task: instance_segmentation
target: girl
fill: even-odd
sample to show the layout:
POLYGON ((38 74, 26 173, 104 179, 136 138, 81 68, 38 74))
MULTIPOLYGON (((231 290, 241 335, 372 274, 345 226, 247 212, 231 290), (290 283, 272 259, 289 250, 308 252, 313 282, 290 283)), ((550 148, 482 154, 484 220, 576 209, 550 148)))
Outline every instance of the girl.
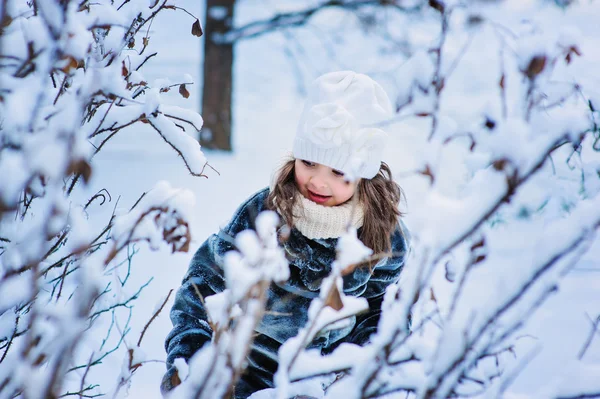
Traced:
POLYGON ((407 248, 407 240, 397 207, 402 195, 400 187, 393 181, 389 167, 381 161, 386 134, 375 124, 391 117, 393 108, 383 89, 368 76, 351 72, 336 72, 323 75, 311 86, 294 143, 293 157, 277 171, 271 188, 265 188, 242 204, 226 227, 206 240, 196 253, 176 297, 171 313, 173 328, 166 340, 168 370, 161 385, 163 395, 179 382, 175 376, 173 363, 176 358, 188 359, 211 338, 212 331, 207 321, 207 315, 196 290, 204 297, 220 292, 225 288, 222 266, 223 255, 234 248, 233 239, 238 232, 253 228, 254 219, 260 212, 267 209, 276 211, 281 217, 280 241, 288 256, 291 278, 283 285, 273 284, 269 289, 266 313, 256 330, 257 334, 248 359, 248 367, 235 389, 235 399, 246 398, 255 391, 273 386, 273 374, 277 371, 277 351, 284 341, 296 335, 307 320, 307 310, 312 299, 318 296, 321 280, 330 273, 338 238, 351 226, 356 227, 359 239, 377 255, 367 267, 357 268, 343 279, 344 294, 367 298, 370 311, 350 319, 344 324, 320 333, 310 346, 328 354, 343 341, 363 346, 376 330, 385 288, 399 279, 407 248))

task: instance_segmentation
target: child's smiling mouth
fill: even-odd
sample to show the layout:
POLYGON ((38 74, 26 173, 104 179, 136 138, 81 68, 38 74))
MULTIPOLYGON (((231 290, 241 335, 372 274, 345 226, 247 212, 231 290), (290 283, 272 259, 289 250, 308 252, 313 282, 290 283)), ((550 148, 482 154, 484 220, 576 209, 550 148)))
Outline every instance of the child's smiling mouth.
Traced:
POLYGON ((321 204, 327 202, 331 197, 332 196, 328 196, 317 194, 308 189, 307 188, 307 193, 310 200, 317 203, 321 204))

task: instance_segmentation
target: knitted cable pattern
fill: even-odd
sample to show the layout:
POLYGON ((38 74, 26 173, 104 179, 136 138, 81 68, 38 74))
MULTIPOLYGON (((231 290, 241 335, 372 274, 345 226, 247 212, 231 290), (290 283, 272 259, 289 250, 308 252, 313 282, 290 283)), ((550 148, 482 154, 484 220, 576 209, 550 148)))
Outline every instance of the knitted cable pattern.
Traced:
POLYGON ((353 226, 357 229, 363 225, 363 210, 360 204, 354 205, 353 200, 338 206, 329 207, 318 204, 300 195, 300 201, 296 201, 293 211, 294 215, 302 215, 294 218, 294 225, 302 235, 310 239, 338 238, 345 233, 349 225, 353 226))

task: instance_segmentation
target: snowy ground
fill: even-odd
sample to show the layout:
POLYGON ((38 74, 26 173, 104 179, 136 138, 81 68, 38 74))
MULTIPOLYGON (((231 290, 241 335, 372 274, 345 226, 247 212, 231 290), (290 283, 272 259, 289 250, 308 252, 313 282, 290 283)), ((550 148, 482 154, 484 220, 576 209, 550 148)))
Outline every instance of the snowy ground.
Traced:
MULTIPOLYGON (((167 180, 175 187, 187 187, 195 193, 197 202, 192 228, 194 243, 192 253, 172 255, 166 248, 158 252, 151 252, 144 246, 134 258, 131 286, 140 285, 151 277, 156 277, 138 300, 132 323, 135 338, 167 291, 178 287, 193 253, 203 240, 229 218, 239 204, 252 193, 268 185, 273 170, 283 155, 290 149, 302 103, 302 81, 298 84, 298 69, 304 77, 314 76, 326 71, 307 63, 295 66, 287 57, 288 44, 279 33, 240 43, 235 49, 233 153, 205 152, 209 162, 219 173, 208 172, 209 179, 194 178, 188 175, 183 164, 152 130, 138 128, 122 132, 95 159, 96 166, 90 192, 105 188, 114 196, 120 195, 120 206, 130 207, 140 193, 149 189, 159 180, 167 180)), ((562 366, 571 361, 586 339, 590 325, 586 315, 593 317, 600 313, 600 246, 597 242, 584 265, 567 277, 558 291, 528 323, 527 332, 533 337, 524 345, 523 352, 538 345, 542 351, 531 361, 513 386, 514 393, 530 393, 560 379, 562 366)), ((191 75, 197 83, 189 88, 192 95, 186 101, 176 93, 164 94, 170 103, 198 110, 200 102, 202 41, 189 34, 193 20, 183 13, 165 12, 153 25, 152 43, 159 52, 158 63, 150 64, 145 73, 148 78, 168 77, 175 83, 187 73, 191 75)), ((164 370, 164 363, 146 363, 136 373, 128 395, 134 398, 160 398, 158 386, 164 370)), ((410 227, 410 203, 417 200, 418 189, 409 181, 403 181, 401 172, 407 170, 405 161, 409 158, 409 147, 401 144, 408 131, 392 138, 388 158, 406 192, 408 203, 407 221, 410 227)), ((142 347, 148 359, 165 360, 163 341, 171 326, 165 310, 146 334, 142 347)), ((244 16, 261 14, 254 1, 242 1, 237 13, 244 16)), ((202 19, 203 1, 183 0, 181 5, 202 19)), ((585 359, 600 361, 600 338, 594 341, 585 359)), ((362 65, 332 65, 331 68, 352 67, 364 71, 377 70, 363 61, 362 65)), ((122 364, 117 361, 114 366, 114 376, 104 375, 105 381, 114 381, 122 364)))

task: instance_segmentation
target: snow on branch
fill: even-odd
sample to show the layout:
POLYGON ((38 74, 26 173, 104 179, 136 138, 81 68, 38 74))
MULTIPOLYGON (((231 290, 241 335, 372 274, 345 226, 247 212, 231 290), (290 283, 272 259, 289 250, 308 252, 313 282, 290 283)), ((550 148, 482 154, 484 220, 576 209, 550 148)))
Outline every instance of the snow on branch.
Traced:
MULTIPOLYGON (((460 1, 430 1, 410 16, 389 24, 405 22, 414 36, 436 34, 425 49, 414 43, 412 55, 395 70, 397 115, 382 124, 403 136, 398 140, 409 149, 395 148, 406 176, 418 182, 419 192, 408 193, 410 227, 413 245, 399 283, 388 287, 377 332, 364 347, 342 344, 329 356, 304 349, 318 327, 316 310, 300 334, 282 345, 274 397, 313 392, 307 385, 305 392, 297 382, 326 376, 324 397, 365 398, 412 394, 420 398, 484 396, 503 393, 536 352, 523 353, 528 341, 536 339, 527 333, 527 323, 561 287, 576 267, 584 262, 600 228, 600 170, 598 97, 591 58, 585 58, 595 47, 572 26, 549 23, 555 15, 538 3, 520 11, 521 22, 517 22, 505 2, 475 6, 460 1)), ((590 397, 597 394, 600 384, 590 376, 597 372, 597 359, 574 355, 568 378, 539 391, 541 397, 590 397)), ((276 19, 248 24, 248 34, 282 22, 276 19)), ((331 286, 335 270, 313 305, 320 310, 331 286)), ((567 6, 563 16, 570 24, 578 19, 576 6, 572 12, 567 6)), ((596 323, 581 350, 584 354, 596 332, 596 323)), ((311 17, 298 12, 299 21, 311 17)))
POLYGON ((193 112, 166 105, 167 117, 162 110, 161 87, 153 88, 144 77, 142 67, 158 53, 144 54, 150 37, 141 30, 162 10, 173 10, 175 6, 168 0, 108 2, 37 0, 31 1, 3 0, 0 6, 0 176, 0 287, 0 397, 59 397, 67 395, 97 396, 107 391, 93 382, 94 369, 102 366, 102 360, 119 354, 131 329, 129 322, 135 302, 149 282, 139 287, 129 287, 132 259, 140 242, 148 242, 153 249, 165 243, 174 251, 188 251, 191 238, 189 223, 193 201, 191 193, 173 189, 161 182, 125 215, 118 207, 118 196, 104 188, 88 199, 85 186, 95 172, 94 156, 109 144, 114 135, 132 126, 146 126, 151 123, 194 175, 200 176, 207 163, 194 137, 202 125, 202 118, 193 112), (106 336, 102 342, 93 341, 93 337, 106 336), (112 212, 106 217, 105 207, 112 207, 112 212))
MULTIPOLYGON (((141 198, 127 214, 115 217, 112 229, 112 239, 114 243, 113 253, 116 254, 133 243, 141 241, 147 241, 152 249, 156 250, 161 243, 170 244, 172 252, 188 252, 191 238, 187 220, 190 219, 195 201, 193 194, 188 190, 172 189, 167 181, 161 181, 148 193, 141 198)), ((105 262, 111 262, 110 258, 105 262)))
POLYGON ((189 370, 183 365, 178 366, 178 374, 183 381, 168 398, 186 398, 193 397, 202 398, 229 397, 233 391, 234 386, 246 367, 246 359, 255 334, 255 329, 264 314, 267 297, 267 290, 272 282, 281 282, 289 279, 289 267, 283 251, 278 245, 275 230, 279 217, 272 211, 264 211, 256 217, 256 231, 250 230, 243 231, 236 236, 235 243, 237 250, 228 252, 225 258, 225 272, 227 287, 223 292, 204 298, 213 332, 213 341, 202 348, 189 360, 189 370))

